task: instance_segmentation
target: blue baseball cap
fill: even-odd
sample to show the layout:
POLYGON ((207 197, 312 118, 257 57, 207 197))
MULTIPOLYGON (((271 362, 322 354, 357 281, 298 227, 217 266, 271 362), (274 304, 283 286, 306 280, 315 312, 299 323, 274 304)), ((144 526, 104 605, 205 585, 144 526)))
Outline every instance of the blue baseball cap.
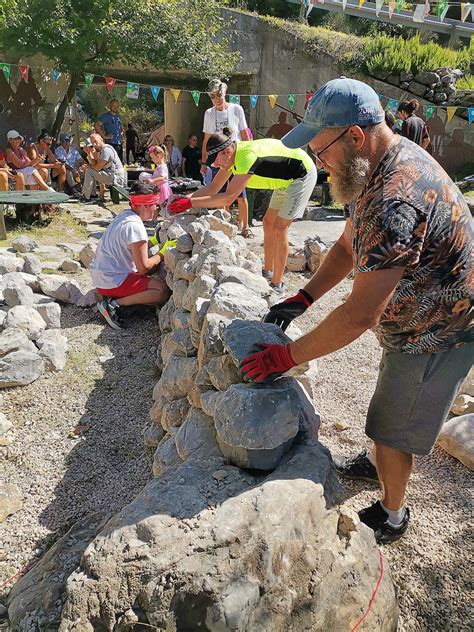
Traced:
POLYGON ((353 125, 365 126, 382 122, 384 118, 384 113, 377 94, 369 85, 357 80, 342 77, 330 81, 323 85, 313 96, 309 102, 303 121, 281 139, 285 146, 291 148, 297 148, 307 145, 311 139, 324 129, 336 127, 349 127, 353 125))

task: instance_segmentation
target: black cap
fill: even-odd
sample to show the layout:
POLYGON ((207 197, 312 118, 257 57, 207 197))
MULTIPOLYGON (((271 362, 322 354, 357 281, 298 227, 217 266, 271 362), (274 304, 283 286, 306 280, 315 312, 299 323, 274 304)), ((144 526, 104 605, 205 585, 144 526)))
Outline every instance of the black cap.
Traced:
POLYGON ((51 139, 52 141, 52 137, 50 133, 46 130, 42 130, 38 138, 38 140, 47 140, 51 139))

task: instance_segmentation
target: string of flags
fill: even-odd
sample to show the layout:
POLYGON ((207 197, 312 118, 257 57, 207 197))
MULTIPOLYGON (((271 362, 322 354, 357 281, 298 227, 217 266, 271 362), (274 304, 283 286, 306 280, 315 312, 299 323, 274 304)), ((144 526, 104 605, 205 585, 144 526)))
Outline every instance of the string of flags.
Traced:
MULTIPOLYGON (((448 9, 452 6, 461 6, 461 21, 464 23, 474 7, 474 3, 470 2, 449 2, 446 0, 427 0, 422 4, 410 3, 413 8, 413 21, 419 23, 423 23, 430 14, 431 5, 437 6, 436 11, 437 16, 442 23, 445 19, 448 9)), ((405 7, 405 0, 388 0, 388 15, 390 20, 395 11, 402 11, 405 7)), ((325 0, 302 0, 304 5, 308 7, 308 14, 315 4, 324 4, 325 0)), ((385 0, 375 0, 376 8, 376 16, 378 17, 384 5, 385 0)), ((341 0, 343 11, 346 11, 347 0, 341 0)), ((367 0, 358 0, 358 5, 361 9, 367 0)))
MULTIPOLYGON (((201 95, 208 93, 197 90, 189 90, 174 88, 163 88, 158 86, 118 80, 120 85, 126 84, 125 98, 138 99, 140 95, 140 90, 149 89, 154 100, 157 100, 161 90, 168 91, 172 94, 175 104, 177 104, 181 93, 190 93, 196 106, 199 105, 201 95)), ((290 110, 293 111, 297 97, 304 96, 306 104, 315 92, 307 92, 303 93, 290 93, 286 95, 268 94, 243 94, 239 95, 233 94, 228 95, 229 103, 240 104, 241 97, 249 98, 251 108, 255 108, 261 97, 266 97, 272 109, 276 106, 278 99, 285 98, 290 110)), ((439 106, 430 104, 423 106, 426 121, 439 109, 446 109, 447 121, 451 121, 458 110, 467 110, 469 124, 474 123, 474 107, 460 106, 439 106)), ((110 76, 103 76, 90 73, 84 73, 84 82, 85 86, 91 86, 97 76, 104 79, 107 92, 111 93, 117 83, 117 79, 110 76)), ((400 101, 378 93, 381 104, 386 99, 384 110, 396 112, 400 101)), ((15 64, 0 62, 0 70, 4 75, 7 81, 10 82, 11 76, 11 69, 15 64)), ((17 65, 22 80, 28 83, 31 66, 25 65, 17 65)), ((51 71, 51 79, 57 83, 62 73, 54 67, 51 71)))

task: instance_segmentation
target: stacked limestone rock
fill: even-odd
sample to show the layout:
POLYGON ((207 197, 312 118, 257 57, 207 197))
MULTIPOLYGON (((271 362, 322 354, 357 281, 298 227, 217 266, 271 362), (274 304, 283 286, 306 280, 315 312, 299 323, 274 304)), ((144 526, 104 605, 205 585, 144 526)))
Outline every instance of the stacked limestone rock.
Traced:
MULTIPOLYGON (((19 236, 13 243, 13 250, 0 254, 0 388, 27 385, 41 376, 44 372, 60 370, 64 368, 66 360, 67 340, 59 331, 61 311, 60 302, 84 306, 90 305, 97 301, 95 293, 84 294, 76 281, 62 275, 42 274, 43 263, 32 253, 38 246, 34 241, 25 236, 19 236)), ((66 268, 72 269, 65 260, 66 268)), ((71 260, 72 264, 81 265, 77 262, 71 260)))
MULTIPOLYGON (((319 417, 299 380, 289 376, 267 386, 243 383, 237 366, 256 342, 284 342, 290 339, 277 327, 259 322, 268 307, 269 287, 260 274, 261 262, 249 252, 222 210, 207 216, 183 216, 163 224, 159 240, 177 238, 176 247, 166 252, 167 278, 174 295, 158 314, 162 336, 157 362, 162 372, 153 394, 152 424, 145 434, 146 444, 156 447, 152 479, 136 499, 104 525, 96 515, 76 526, 48 552, 47 557, 15 585, 9 597, 9 617, 13 629, 31 621, 32 610, 38 623, 46 627, 55 620, 61 631, 133 630, 141 622, 157 630, 267 632, 308 629, 329 632, 351 629, 365 613, 381 573, 380 557, 372 534, 349 509, 333 509, 339 490, 329 452, 317 440, 319 417), (64 575, 66 586, 56 580, 64 575)), ((371 630, 395 631, 398 613, 393 585, 387 566, 367 621, 371 630)))
POLYGON ((287 270, 295 272, 299 272, 307 269, 314 273, 319 267, 329 251, 329 247, 317 235, 306 239, 303 247, 290 246, 287 264, 287 270))

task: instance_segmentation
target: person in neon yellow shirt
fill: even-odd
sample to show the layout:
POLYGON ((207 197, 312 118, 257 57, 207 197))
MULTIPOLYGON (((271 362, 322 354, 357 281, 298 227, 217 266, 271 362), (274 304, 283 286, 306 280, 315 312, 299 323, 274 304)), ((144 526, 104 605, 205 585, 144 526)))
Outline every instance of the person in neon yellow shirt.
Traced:
POLYGON ((270 286, 279 293, 283 291, 282 280, 288 255, 288 228, 293 220, 302 217, 316 183, 317 175, 315 166, 308 154, 303 149, 288 149, 277 139, 263 139, 251 141, 233 141, 228 130, 224 130, 224 134, 213 134, 208 138, 206 163, 220 168, 211 184, 195 192, 188 197, 177 198, 168 204, 168 211, 173 214, 183 212, 191 208, 218 208, 230 205, 244 188, 269 189, 274 191, 268 208, 263 219, 264 237, 264 262, 262 274, 271 281, 270 286), (226 191, 222 193, 218 193, 231 176, 233 177, 226 191))

